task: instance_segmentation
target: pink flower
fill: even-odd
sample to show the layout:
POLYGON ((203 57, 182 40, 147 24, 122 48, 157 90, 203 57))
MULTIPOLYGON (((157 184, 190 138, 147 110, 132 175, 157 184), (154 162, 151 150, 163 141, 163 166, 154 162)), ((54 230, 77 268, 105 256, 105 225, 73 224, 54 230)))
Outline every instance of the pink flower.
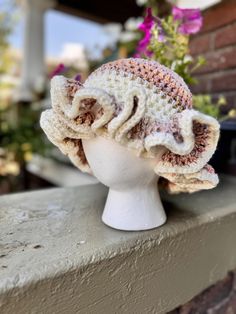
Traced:
POLYGON ((60 63, 49 75, 49 77, 50 79, 54 77, 56 75, 63 74, 61 73, 65 72, 66 68, 64 64, 60 63))
POLYGON ((201 13, 199 9, 182 9, 175 6, 172 9, 172 14, 175 21, 180 21, 179 32, 185 35, 193 34, 198 32, 202 26, 203 20, 202 22, 202 17, 201 13))
POLYGON ((150 44, 151 36, 152 36, 151 32, 154 26, 156 25, 158 30, 158 41, 160 42, 164 42, 165 40, 164 31, 161 24, 161 20, 159 18, 152 15, 152 10, 151 8, 147 8, 146 13, 145 19, 144 19, 143 23, 140 24, 138 28, 140 30, 144 33, 144 37, 139 41, 136 54, 133 56, 137 57, 141 57, 143 55, 150 57, 152 56, 153 52, 148 49, 148 45, 150 44))
POLYGON ((147 8, 146 13, 146 15, 144 21, 139 25, 138 29, 144 32, 144 37, 139 41, 137 49, 137 52, 135 56, 138 57, 142 55, 143 54, 149 57, 153 54, 152 53, 148 48, 149 42, 150 44, 151 35, 151 31, 155 23, 154 21, 154 17, 153 17, 151 8, 147 8))
POLYGON ((81 82, 81 74, 78 73, 74 78, 75 80, 81 82))

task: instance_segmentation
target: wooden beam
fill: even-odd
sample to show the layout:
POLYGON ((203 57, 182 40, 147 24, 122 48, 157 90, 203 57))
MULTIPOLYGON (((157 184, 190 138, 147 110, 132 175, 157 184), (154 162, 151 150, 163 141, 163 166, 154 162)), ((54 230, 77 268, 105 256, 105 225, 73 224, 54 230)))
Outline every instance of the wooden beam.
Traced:
POLYGON ((57 4, 55 8, 54 9, 63 13, 64 13, 78 17, 85 19, 102 24, 104 24, 112 22, 112 20, 106 19, 99 16, 94 15, 90 13, 77 9, 73 7, 61 4, 57 4))

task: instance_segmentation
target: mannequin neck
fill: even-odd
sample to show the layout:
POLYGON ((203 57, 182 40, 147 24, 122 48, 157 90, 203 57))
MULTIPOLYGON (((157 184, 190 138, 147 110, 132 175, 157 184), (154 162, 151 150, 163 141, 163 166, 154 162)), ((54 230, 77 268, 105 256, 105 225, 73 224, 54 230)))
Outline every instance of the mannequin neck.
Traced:
POLYGON ((145 230, 157 227, 165 223, 166 217, 160 198, 157 185, 158 176, 154 178, 150 183, 146 184, 123 188, 118 190, 110 188, 105 207, 102 218, 104 223, 114 228, 122 230, 129 230, 133 231, 138 230, 145 230))

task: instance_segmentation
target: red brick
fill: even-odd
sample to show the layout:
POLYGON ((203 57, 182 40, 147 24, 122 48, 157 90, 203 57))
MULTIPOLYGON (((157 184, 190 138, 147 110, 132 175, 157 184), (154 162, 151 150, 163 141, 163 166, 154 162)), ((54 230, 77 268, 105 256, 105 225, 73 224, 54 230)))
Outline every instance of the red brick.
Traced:
POLYGON ((235 24, 227 26, 217 31, 215 37, 215 48, 219 48, 235 44, 236 42, 236 22, 235 24))
POLYGON ((232 292, 228 299, 226 300, 224 300, 219 304, 213 308, 211 310, 211 314, 232 314, 236 313, 236 292, 234 291, 232 291, 232 292))
POLYGON ((211 84, 211 82, 208 77, 197 77, 198 83, 194 85, 191 86, 190 89, 193 94, 209 93, 211 89, 210 82, 211 84))
POLYGON ((187 303, 168 313, 169 314, 204 314, 208 313, 217 314, 231 314, 236 313, 236 287, 235 283, 236 281, 235 276, 235 272, 230 272, 226 277, 226 278, 218 282, 214 285, 210 287, 197 296, 187 303))
POLYGON ((235 90, 236 92, 236 70, 232 73, 228 74, 227 72, 223 73, 218 77, 212 79, 211 90, 213 92, 218 92, 233 91, 235 90))
MULTIPOLYGON (((181 306, 177 309, 179 314, 204 314, 212 311, 217 309, 217 307, 224 309, 224 310, 233 309, 233 312, 228 312, 229 313, 235 313, 235 291, 233 288, 234 275, 235 274, 231 273, 224 279, 220 281, 216 284, 210 287, 197 296, 187 303, 185 305, 181 306)), ((227 312, 216 312, 215 310, 214 314, 226 314, 227 312)))
POLYGON ((201 294, 197 296, 189 302, 183 306, 181 308, 179 312, 181 314, 202 314, 207 313, 207 310, 213 308, 223 300, 229 297, 230 293, 232 292, 233 284, 233 278, 234 278, 233 274, 229 274, 226 278, 214 285, 207 289, 201 294))
POLYGON ((205 56, 206 60, 206 64, 197 70, 196 73, 208 73, 215 72, 221 70, 233 68, 236 68, 236 47, 231 47, 226 50, 213 52, 208 54, 205 56))
POLYGON ((235 0, 227 0, 229 1, 224 1, 218 5, 215 6, 206 11, 204 15, 204 22, 203 27, 201 32, 208 32, 215 29, 228 24, 236 20, 236 5, 235 0))
POLYGON ((211 40, 209 35, 200 35, 202 36, 197 36, 192 38, 190 42, 190 50, 193 55, 194 55, 209 51, 210 49, 210 40, 211 40))

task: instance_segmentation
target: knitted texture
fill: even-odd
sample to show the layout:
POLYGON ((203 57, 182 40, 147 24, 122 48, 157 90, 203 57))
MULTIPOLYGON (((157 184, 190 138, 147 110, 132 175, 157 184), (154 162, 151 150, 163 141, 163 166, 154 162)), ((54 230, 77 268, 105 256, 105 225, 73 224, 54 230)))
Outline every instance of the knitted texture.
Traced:
POLYGON ((46 110, 41 116, 41 125, 48 137, 64 154, 68 155, 72 162, 83 171, 91 172, 83 150, 82 139, 87 139, 96 136, 102 136, 114 139, 119 143, 134 151, 140 158, 154 158, 156 162, 154 172, 168 180, 168 189, 175 193, 182 191, 189 192, 212 188, 218 184, 218 178, 213 169, 207 163, 215 151, 219 136, 219 124, 214 118, 205 115, 192 109, 192 95, 184 81, 177 74, 156 62, 142 59, 131 59, 118 60, 103 65, 91 74, 83 85, 73 80, 58 75, 52 79, 51 88, 52 109, 46 110))

